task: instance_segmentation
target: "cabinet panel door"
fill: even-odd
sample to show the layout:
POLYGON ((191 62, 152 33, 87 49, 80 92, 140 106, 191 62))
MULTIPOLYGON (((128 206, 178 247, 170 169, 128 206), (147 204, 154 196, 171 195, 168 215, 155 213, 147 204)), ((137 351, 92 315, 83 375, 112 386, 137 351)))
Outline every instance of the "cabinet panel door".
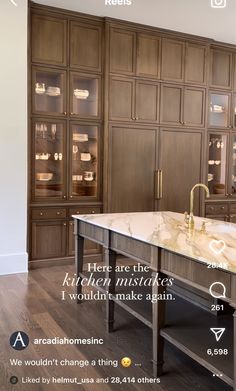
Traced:
POLYGON ((170 124, 177 125, 181 124, 182 120, 182 100, 183 88, 179 86, 167 85, 162 85, 161 92, 161 123, 165 123, 170 124))
POLYGON ((156 37, 149 35, 138 34, 137 65, 137 74, 143 76, 154 78, 160 78, 160 39, 156 37))
POLYGON ((215 87, 222 88, 231 88, 232 80, 232 53, 227 51, 215 49, 212 49, 211 54, 211 85, 215 87))
POLYGON ((110 78, 110 99, 109 112, 109 116, 111 120, 121 120, 130 121, 134 119, 134 96, 135 82, 133 79, 117 78, 110 78))
POLYGON ((186 46, 186 62, 185 81, 187 82, 199 84, 206 84, 207 56, 207 47, 203 45, 199 45, 194 43, 187 43, 186 46))
POLYGON ((136 120, 144 122, 158 122, 159 118, 159 84, 144 82, 146 81, 136 81, 136 120))
POLYGON ((32 35, 32 42, 31 46, 32 54, 32 61, 35 62, 53 64, 62 66, 66 65, 66 58, 67 24, 66 20, 50 17, 45 15, 41 15, 33 14, 31 23, 32 35))
POLYGON ((101 27, 99 26, 80 23, 75 22, 71 22, 70 29, 70 66, 73 67, 78 68, 82 70, 101 71, 101 40, 102 34, 101 27))
MULTIPOLYGON (((159 210, 169 210, 182 213, 189 209, 189 196, 191 188, 197 183, 201 182, 201 158, 202 134, 199 132, 193 132, 169 130, 161 130, 159 142, 159 167, 162 171, 163 184, 162 185, 163 191, 162 198, 159 202, 159 210)), ((199 191, 195 191, 194 214, 199 214, 200 207, 199 196, 199 191)))
POLYGON ((132 75, 135 73, 135 68, 136 46, 136 33, 116 28, 111 29, 110 42, 110 72, 132 75))
POLYGON ((67 226, 66 222, 58 221, 53 221, 49 222, 32 222, 32 259, 39 259, 60 258, 66 256, 66 238, 67 226))
POLYGON ((109 212, 135 212, 152 211, 154 207, 154 173, 156 165, 156 130, 121 127, 115 126, 110 128, 109 169, 108 188, 108 204, 109 212))
POLYGON ((162 41, 162 56, 161 75, 161 79, 165 80, 184 81, 184 56, 185 46, 184 42, 164 38, 162 41))
POLYGON ((184 90, 184 124, 191 126, 203 127, 204 125, 205 103, 205 90, 203 89, 199 89, 188 87, 187 86, 184 90))

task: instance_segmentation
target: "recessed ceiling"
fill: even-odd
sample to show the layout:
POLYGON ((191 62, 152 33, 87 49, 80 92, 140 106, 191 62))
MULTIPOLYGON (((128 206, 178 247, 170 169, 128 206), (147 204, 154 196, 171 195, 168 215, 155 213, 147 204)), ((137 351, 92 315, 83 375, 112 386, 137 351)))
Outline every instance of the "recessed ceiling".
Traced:
POLYGON ((42 4, 104 17, 105 16, 116 18, 149 25, 208 37, 219 41, 236 44, 236 25, 235 21, 236 9, 236 0, 132 0, 132 5, 128 6, 121 5, 113 6, 105 5, 105 0, 36 0, 35 2, 42 4), (212 2, 219 5, 223 4, 226 1, 226 8, 211 8, 212 2))

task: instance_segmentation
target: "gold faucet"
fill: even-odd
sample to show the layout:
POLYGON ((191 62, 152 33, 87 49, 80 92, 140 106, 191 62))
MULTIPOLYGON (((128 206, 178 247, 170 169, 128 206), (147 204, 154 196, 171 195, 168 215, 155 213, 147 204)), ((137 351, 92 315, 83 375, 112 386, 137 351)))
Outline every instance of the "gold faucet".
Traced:
POLYGON ((206 197, 208 198, 210 197, 210 193, 208 187, 204 184, 201 183, 194 185, 192 189, 191 188, 190 197, 190 211, 189 216, 187 212, 185 212, 185 221, 188 225, 189 230, 190 229, 194 229, 194 217, 193 213, 194 199, 194 190, 198 187, 202 187, 206 192, 206 197))

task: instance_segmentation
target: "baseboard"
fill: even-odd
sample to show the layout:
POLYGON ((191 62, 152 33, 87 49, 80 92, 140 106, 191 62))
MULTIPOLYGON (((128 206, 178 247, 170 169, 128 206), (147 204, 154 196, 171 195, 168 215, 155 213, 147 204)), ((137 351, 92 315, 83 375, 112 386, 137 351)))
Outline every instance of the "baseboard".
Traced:
POLYGON ((0 254, 0 275, 4 275, 22 273, 27 273, 28 271, 28 254, 26 253, 14 253, 12 254, 0 254))

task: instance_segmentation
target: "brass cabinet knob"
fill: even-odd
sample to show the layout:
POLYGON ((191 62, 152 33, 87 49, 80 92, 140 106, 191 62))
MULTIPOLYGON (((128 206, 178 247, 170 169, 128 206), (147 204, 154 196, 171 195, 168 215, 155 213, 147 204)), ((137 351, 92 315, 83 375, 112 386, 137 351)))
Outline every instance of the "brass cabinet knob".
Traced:
POLYGON ((57 212, 56 214, 59 215, 62 213, 58 211, 57 212))
POLYGON ((67 226, 67 223, 63 223, 63 226, 67 226))
POLYGON ((70 222, 70 226, 73 226, 75 224, 72 222, 70 222))
POLYGON ((66 195, 64 195, 63 198, 66 199, 66 195))
POLYGON ((135 120, 135 117, 130 118, 133 120, 135 120))
POLYGON ((40 216, 43 216, 43 212, 40 212, 40 216))
POLYGON ((93 209, 92 214, 95 214, 95 211, 93 209))
POLYGON ((70 198, 73 198, 72 194, 71 196, 70 194, 70 198))
POLYGON ((77 211, 76 214, 80 214, 80 211, 77 211))
POLYGON ((221 206, 221 210, 224 210, 226 208, 223 206, 221 206))
POLYGON ((67 115, 67 112, 66 111, 62 114, 67 115))

